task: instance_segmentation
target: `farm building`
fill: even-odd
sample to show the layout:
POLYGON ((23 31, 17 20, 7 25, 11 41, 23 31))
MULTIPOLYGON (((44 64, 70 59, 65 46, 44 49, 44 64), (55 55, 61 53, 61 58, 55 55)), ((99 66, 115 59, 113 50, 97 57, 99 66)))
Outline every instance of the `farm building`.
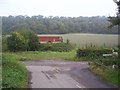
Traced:
POLYGON ((45 43, 49 42, 54 43, 59 43, 63 42, 63 38, 61 36, 53 35, 38 35, 39 42, 41 43, 45 43))

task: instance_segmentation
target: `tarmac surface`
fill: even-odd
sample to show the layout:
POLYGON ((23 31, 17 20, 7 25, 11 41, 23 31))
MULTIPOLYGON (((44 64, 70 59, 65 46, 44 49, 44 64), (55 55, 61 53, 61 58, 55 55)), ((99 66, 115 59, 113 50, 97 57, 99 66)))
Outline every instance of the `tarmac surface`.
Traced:
POLYGON ((28 70, 30 73, 29 84, 29 88, 115 88, 115 86, 105 81, 96 75, 89 71, 88 67, 88 63, 86 62, 76 62, 72 61, 56 60, 37 60, 35 61, 27 61, 23 62, 26 66, 28 70))

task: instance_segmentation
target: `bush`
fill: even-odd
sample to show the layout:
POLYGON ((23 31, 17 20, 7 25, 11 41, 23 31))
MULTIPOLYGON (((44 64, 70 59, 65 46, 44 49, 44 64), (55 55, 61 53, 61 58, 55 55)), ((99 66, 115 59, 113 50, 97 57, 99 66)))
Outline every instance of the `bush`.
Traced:
POLYGON ((7 38, 7 42, 8 48, 10 51, 23 51, 27 49, 27 43, 28 43, 26 39, 19 33, 17 32, 13 32, 11 36, 7 38))
POLYGON ((45 44, 40 44, 40 48, 39 46, 40 49, 38 50, 45 51, 52 51, 65 52, 69 51, 73 49, 72 45, 65 43, 47 43, 45 44))
POLYGON ((100 57, 102 58, 97 59, 97 63, 99 61, 101 63, 107 66, 111 66, 114 65, 118 66, 118 69, 120 64, 120 59, 117 57, 109 57, 103 58, 105 57, 100 57))
POLYGON ((103 49, 78 49, 77 52, 76 56, 79 58, 82 57, 89 57, 87 56, 94 57, 98 57, 103 55, 101 54, 108 54, 112 53, 112 50, 110 49, 105 49, 107 48, 103 49))
POLYGON ((27 72, 28 74, 27 70, 24 65, 23 65, 17 60, 18 59, 11 55, 3 55, 2 58, 2 87, 5 88, 12 88, 10 89, 15 88, 26 88, 27 86, 28 81, 28 77, 27 72))
POLYGON ((20 33, 20 34, 24 36, 24 37, 28 42, 27 50, 31 51, 35 51, 39 49, 39 44, 40 44, 37 36, 34 32, 25 30, 23 32, 22 30, 18 32, 20 33))
POLYGON ((22 32, 18 31, 20 32, 13 32, 11 36, 7 38, 7 42, 8 48, 10 51, 24 51, 29 50, 30 51, 34 51, 39 49, 39 43, 37 35, 35 33, 28 31, 25 32, 21 31, 22 32))

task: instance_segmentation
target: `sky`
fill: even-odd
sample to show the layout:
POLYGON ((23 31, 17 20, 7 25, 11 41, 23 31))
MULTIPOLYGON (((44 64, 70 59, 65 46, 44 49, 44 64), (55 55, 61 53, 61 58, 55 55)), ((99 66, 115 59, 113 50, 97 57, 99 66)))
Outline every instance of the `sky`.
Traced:
POLYGON ((71 17, 88 16, 88 17, 93 16, 115 16, 117 11, 117 5, 112 1, 114 0, 0 0, 0 16, 4 16, 15 15, 13 16, 20 15, 25 15, 30 16, 37 15, 50 16, 60 16, 71 17))

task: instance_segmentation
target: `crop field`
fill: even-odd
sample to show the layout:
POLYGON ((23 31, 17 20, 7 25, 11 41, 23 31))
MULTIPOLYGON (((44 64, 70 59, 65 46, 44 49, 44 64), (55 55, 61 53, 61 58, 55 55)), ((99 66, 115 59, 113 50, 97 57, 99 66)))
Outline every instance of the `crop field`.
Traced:
MULTIPOLYGON (((118 46, 118 35, 114 34, 88 34, 80 33, 76 33, 74 34, 59 34, 57 35, 62 36, 63 37, 63 41, 66 42, 68 38, 69 41, 70 39, 70 43, 76 45, 80 47, 86 47, 93 46, 98 47, 105 46, 109 47, 118 46)), ((52 35, 56 35, 58 34, 50 34, 52 35)))

